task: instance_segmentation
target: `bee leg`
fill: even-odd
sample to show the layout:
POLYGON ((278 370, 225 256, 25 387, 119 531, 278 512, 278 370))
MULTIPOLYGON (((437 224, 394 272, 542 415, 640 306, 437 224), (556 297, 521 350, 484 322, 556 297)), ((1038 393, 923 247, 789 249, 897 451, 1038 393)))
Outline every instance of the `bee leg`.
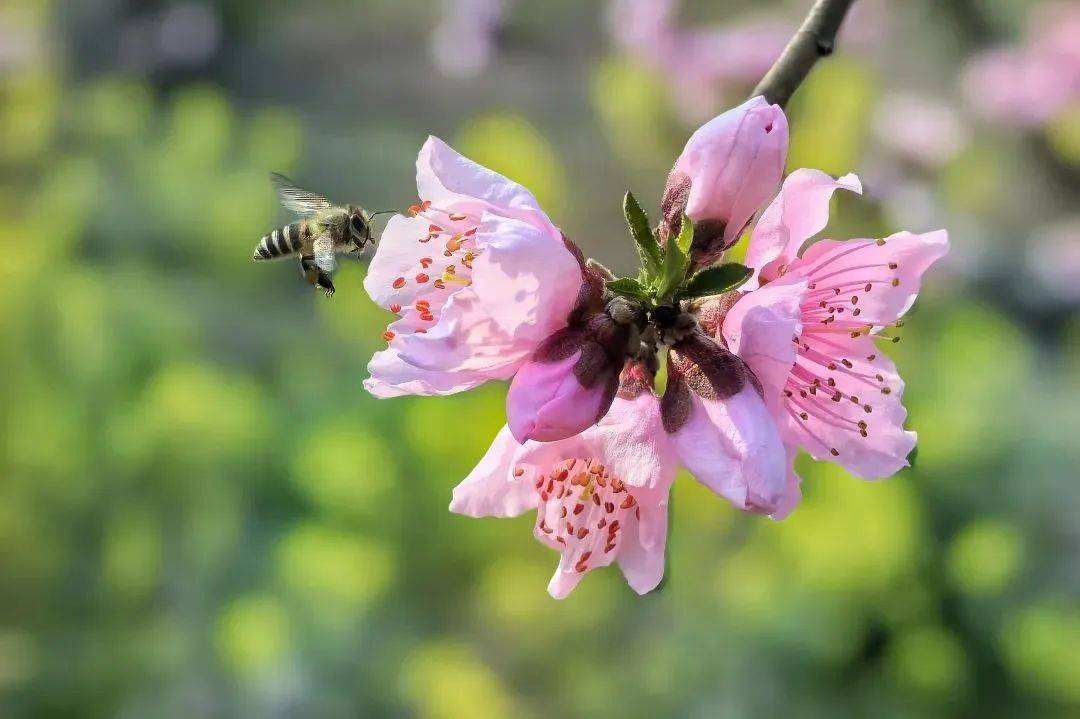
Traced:
POLYGON ((317 286, 324 289, 326 297, 331 297, 336 291, 330 276, 326 273, 320 272, 317 282, 317 286))
POLYGON ((302 274, 306 281, 315 286, 318 286, 320 271, 314 262, 313 256, 309 255, 302 255, 300 259, 302 274))

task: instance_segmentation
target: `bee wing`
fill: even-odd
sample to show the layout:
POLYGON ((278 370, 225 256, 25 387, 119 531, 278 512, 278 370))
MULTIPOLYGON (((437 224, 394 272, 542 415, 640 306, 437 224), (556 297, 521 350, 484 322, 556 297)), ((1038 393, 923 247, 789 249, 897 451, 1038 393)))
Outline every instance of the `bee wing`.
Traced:
POLYGON ((309 215, 332 207, 332 203, 323 196, 297 187, 289 178, 277 173, 271 173, 271 180, 276 187, 280 203, 287 209, 300 215, 309 215))
POLYGON ((329 233, 324 233, 316 237, 313 243, 313 252, 315 264, 322 270, 329 274, 333 274, 337 267, 336 254, 332 239, 329 233))

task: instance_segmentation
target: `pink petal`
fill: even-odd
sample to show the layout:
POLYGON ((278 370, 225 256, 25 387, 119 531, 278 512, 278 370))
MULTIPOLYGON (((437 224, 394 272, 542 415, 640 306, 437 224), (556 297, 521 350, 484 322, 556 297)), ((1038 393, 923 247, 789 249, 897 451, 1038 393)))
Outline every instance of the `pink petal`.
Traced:
POLYGON ((488 315, 492 317, 504 331, 518 339, 538 343, 566 324, 567 316, 572 309, 582 282, 580 267, 576 259, 565 246, 561 233, 551 227, 544 228, 516 219, 485 214, 476 238, 482 250, 473 263, 473 286, 488 315))
POLYGON ((896 321, 911 307, 919 291, 922 274, 948 251, 948 237, 945 229, 919 235, 901 231, 882 240, 821 241, 811 246, 800 260, 790 264, 789 274, 808 279, 811 297, 824 296, 831 303, 842 302, 847 314, 838 318, 871 325, 885 325, 896 321), (828 296, 830 289, 839 291, 833 298, 828 296), (857 304, 851 304, 851 298, 857 298, 857 304))
POLYGON ((793 395, 788 399, 789 419, 784 433, 786 442, 800 444, 816 459, 836 462, 852 473, 864 479, 888 477, 908 465, 907 457, 917 442, 915 433, 904 430, 906 411, 901 403, 904 385, 893 364, 867 336, 852 338, 848 335, 805 332, 801 339, 803 343, 789 389, 793 395), (808 391, 815 377, 820 382, 813 392, 808 391))
MULTIPOLYGON (((449 372, 480 372, 493 379, 508 379, 527 358, 533 349, 533 344, 519 342, 503 330, 487 313, 472 287, 467 287, 454 294, 441 310, 437 322, 422 333, 399 333, 393 342, 405 361, 414 366, 427 370, 449 372)), ((392 331, 398 331, 397 323, 391 326, 392 331)))
POLYGON ((783 495, 787 480, 784 450, 776 424, 756 390, 749 386, 727 400, 703 400, 695 395, 688 422, 670 438, 684 466, 702 483, 741 509, 750 509, 767 513, 774 511, 783 495))
POLYGON ((663 545, 658 543, 654 536, 667 525, 657 525, 661 513, 666 513, 666 490, 661 493, 630 489, 614 477, 603 473, 592 475, 600 469, 578 458, 552 468, 550 473, 555 474, 562 468, 563 479, 557 485, 549 479, 545 489, 551 486, 551 491, 541 497, 534 534, 541 542, 560 552, 560 562, 547 588, 554 598, 561 599, 568 595, 586 573, 622 560, 625 552, 629 552, 628 565, 634 588, 641 592, 653 588, 660 577, 653 566, 659 553, 662 574, 663 545), (594 483, 589 489, 573 483, 575 477, 582 481, 586 477, 607 476, 602 486, 594 483), (649 523, 643 527, 638 515, 649 523))
POLYGON ((474 162, 456 152, 440 139, 432 136, 424 144, 417 159, 417 186, 421 199, 428 200, 438 207, 480 214, 486 209, 542 224, 550 224, 535 198, 527 189, 497 173, 474 162))
POLYGON ((636 535, 628 532, 623 541, 617 560, 621 570, 629 585, 639 594, 644 594, 656 588, 663 578, 665 567, 665 557, 668 520, 668 503, 665 492, 664 498, 657 502, 640 502, 641 511, 636 535))
POLYGON ((415 275, 423 269, 419 262, 423 256, 432 254, 439 248, 419 243, 419 239, 427 236, 429 220, 422 217, 409 217, 402 215, 394 215, 387 224, 381 236, 377 250, 371 260, 364 282, 365 289, 375 303, 385 308, 395 304, 405 308, 418 300, 427 299, 437 310, 457 286, 441 291, 437 290, 430 282, 421 284, 415 281, 415 275))
POLYGON ((769 516, 772 520, 781 521, 790 515, 801 501, 802 496, 801 489, 801 479, 794 470, 794 460, 797 453, 796 446, 785 445, 786 459, 788 468, 785 488, 775 510, 769 516))
POLYGON ((475 517, 514 517, 537 507, 538 497, 534 485, 535 469, 527 465, 518 466, 514 458, 520 447, 504 426, 481 461, 472 471, 453 491, 450 512, 475 517))
POLYGON ((452 373, 420 369, 404 361, 396 349, 389 348, 374 355, 368 366, 370 377, 364 381, 364 388, 374 396, 380 398, 389 398, 410 395, 447 395, 473 388, 489 380, 489 377, 473 372, 452 373))
POLYGON ((754 288, 758 279, 770 280, 776 277, 780 268, 794 261, 799 250, 808 239, 825 228, 829 215, 829 200, 836 189, 845 189, 862 194, 861 184, 855 175, 845 175, 837 180, 818 170, 800 169, 788 176, 777 196, 764 212, 753 230, 747 250, 745 263, 756 271, 748 283, 747 288, 754 288))
POLYGON ((631 400, 616 397, 606 415, 597 425, 574 437, 555 443, 526 442, 519 459, 540 466, 551 466, 559 461, 576 457, 592 457, 603 463, 611 474, 619 478, 628 485, 666 493, 675 477, 677 459, 661 423, 658 399, 652 393, 645 393, 631 400))
POLYGON ((782 403, 782 393, 795 358, 796 346, 792 340, 801 333, 801 306, 806 290, 806 280, 797 278, 783 278, 742 296, 725 316, 721 332, 729 349, 745 361, 763 385, 766 403, 776 418, 786 417, 782 403))

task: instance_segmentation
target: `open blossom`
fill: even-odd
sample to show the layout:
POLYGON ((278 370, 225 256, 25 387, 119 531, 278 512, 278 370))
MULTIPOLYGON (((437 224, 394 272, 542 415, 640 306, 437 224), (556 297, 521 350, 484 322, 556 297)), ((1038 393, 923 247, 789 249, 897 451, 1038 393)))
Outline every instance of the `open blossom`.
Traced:
POLYGON ((661 239, 677 234, 684 214, 694 221, 695 233, 690 256, 697 266, 706 266, 716 261, 724 250, 735 242, 759 208, 774 195, 783 175, 788 143, 788 125, 782 109, 758 96, 718 116, 701 127, 691 136, 669 175, 661 206, 663 221, 660 227, 661 239))
POLYGON ((879 331, 898 322, 915 301, 923 273, 948 251, 947 234, 943 230, 922 234, 902 232, 877 240, 819 241, 799 255, 800 247, 827 225, 829 199, 837 188, 861 192, 859 180, 852 174, 835 180, 821 171, 802 169, 788 177, 780 193, 763 214, 751 236, 746 261, 756 272, 744 289, 749 289, 724 314, 720 331, 727 345, 748 363, 764 386, 766 398, 789 446, 805 448, 814 458, 835 461, 862 478, 886 477, 907 466, 907 456, 915 444, 915 434, 903 428, 906 412, 900 401, 904 385, 893 364, 878 348, 874 339, 885 336, 879 331))
POLYGON ((423 145, 417 160, 417 186, 422 201, 410 209, 408 216, 396 215, 388 223, 365 280, 365 288, 375 302, 400 316, 383 335, 390 345, 371 360, 366 388, 378 397, 447 394, 474 387, 489 380, 510 378, 544 339, 565 325, 583 290, 584 268, 578 252, 551 222, 528 190, 460 155, 433 136, 423 145))
MULTIPOLYGON (((784 515, 798 500, 798 486, 789 470, 780 438, 755 387, 724 377, 724 398, 698 384, 707 377, 690 361, 685 366, 689 380, 680 380, 680 391, 661 402, 652 391, 651 376, 642 366, 630 362, 623 372, 618 395, 602 420, 579 434, 558 441, 517 443, 508 427, 502 430, 481 462, 454 491, 450 511, 475 517, 509 517, 536 508, 535 537, 563 555, 548 590, 556 599, 566 596, 589 570, 617 562, 631 587, 642 594, 655 588, 663 576, 669 489, 680 461, 707 486, 742 509, 784 515)), ((708 346, 683 350, 707 364, 708 346)), ((733 357, 727 370, 745 378, 747 370, 733 357)), ((706 337, 694 341, 717 346, 706 337)))
POLYGON ((555 442, 519 444, 505 427, 480 463, 454 491, 450 511, 475 517, 511 517, 536 508, 534 534, 538 540, 561 553, 560 563, 547 589, 556 599, 565 597, 589 570, 617 562, 631 587, 641 594, 654 589, 663 577, 668 494, 676 469, 675 457, 661 426, 658 403, 652 392, 641 390, 616 398, 603 420, 578 435, 555 442))

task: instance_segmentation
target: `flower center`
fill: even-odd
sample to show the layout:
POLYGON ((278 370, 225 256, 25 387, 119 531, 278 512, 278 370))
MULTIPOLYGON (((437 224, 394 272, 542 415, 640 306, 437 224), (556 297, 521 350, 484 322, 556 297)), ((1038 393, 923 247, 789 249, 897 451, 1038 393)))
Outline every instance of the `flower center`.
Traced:
MULTIPOLYGON (((414 316, 417 324, 413 331, 423 334, 438 321, 438 312, 446 298, 457 290, 471 284, 472 263, 478 254, 475 241, 479 218, 469 214, 434 207, 426 200, 409 208, 408 215, 429 221, 426 232, 415 239, 421 247, 420 256, 414 271, 395 278, 392 283, 393 290, 402 290, 412 283, 422 287, 422 295, 411 306, 405 307, 397 303, 391 304, 389 310, 403 317, 408 313, 414 316)), ((393 340, 393 332, 383 334, 387 341, 393 340)))
POLYGON ((896 287, 900 282, 899 276, 887 274, 898 269, 898 263, 890 261, 851 265, 836 270, 829 265, 871 247, 883 247, 887 241, 880 239, 873 243, 866 243, 830 252, 809 268, 799 268, 798 273, 811 279, 801 308, 802 336, 792 338, 797 350, 795 364, 787 379, 784 391, 788 411, 808 435, 827 448, 834 457, 841 453, 820 438, 807 424, 811 419, 868 438, 872 431, 874 403, 866 399, 893 393, 873 364, 878 354, 855 357, 850 355, 856 347, 845 340, 837 341, 837 336, 845 334, 852 340, 864 336, 899 341, 899 337, 872 332, 875 327, 901 327, 902 321, 887 323, 861 317, 860 299, 885 286, 896 287), (840 403, 847 402, 861 409, 861 415, 852 416, 852 409, 840 403))
POLYGON ((606 467, 595 460, 571 459, 556 463, 547 475, 540 475, 534 484, 540 500, 535 531, 536 536, 550 546, 560 551, 572 562, 575 571, 583 573, 594 566, 609 564, 616 554, 627 523, 639 519, 640 511, 637 500, 623 481, 608 474, 606 467))

